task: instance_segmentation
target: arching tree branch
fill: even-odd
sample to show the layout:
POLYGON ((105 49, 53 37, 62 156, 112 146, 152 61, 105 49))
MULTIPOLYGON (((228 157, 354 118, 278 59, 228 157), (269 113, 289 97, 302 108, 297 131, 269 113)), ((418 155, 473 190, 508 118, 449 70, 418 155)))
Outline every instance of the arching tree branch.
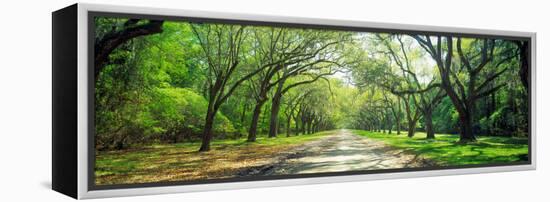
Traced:
POLYGON ((109 55, 119 46, 132 39, 137 37, 159 33, 163 31, 162 29, 163 21, 155 20, 151 20, 144 24, 138 25, 139 19, 130 19, 124 23, 124 29, 116 31, 116 30, 110 32, 106 34, 100 39, 96 39, 95 43, 94 52, 94 72, 95 80, 97 81, 99 74, 109 60, 109 55))

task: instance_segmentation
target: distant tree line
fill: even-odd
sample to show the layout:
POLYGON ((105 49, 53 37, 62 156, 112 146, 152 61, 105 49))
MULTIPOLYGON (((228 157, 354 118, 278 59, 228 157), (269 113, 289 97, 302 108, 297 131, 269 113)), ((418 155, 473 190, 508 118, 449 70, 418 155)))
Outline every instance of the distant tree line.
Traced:
POLYGON ((379 114, 371 118, 364 117, 355 124, 359 128, 389 131, 401 127, 401 121, 405 120, 408 127, 408 136, 413 137, 418 127, 426 133, 428 138, 435 138, 435 132, 446 133, 458 133, 462 142, 475 141, 476 135, 527 136, 528 118, 528 79, 527 75, 528 61, 525 55, 525 42, 485 38, 484 39, 443 36, 422 35, 374 34, 367 39, 371 52, 376 53, 364 60, 365 65, 361 65, 354 73, 354 78, 360 86, 373 94, 366 104, 374 106, 367 108, 379 114))

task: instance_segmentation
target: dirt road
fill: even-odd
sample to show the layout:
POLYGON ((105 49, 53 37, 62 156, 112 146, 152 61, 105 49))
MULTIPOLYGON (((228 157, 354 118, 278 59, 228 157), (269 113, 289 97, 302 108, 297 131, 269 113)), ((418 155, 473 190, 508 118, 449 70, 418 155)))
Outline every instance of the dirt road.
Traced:
POLYGON ((389 147, 382 142, 359 136, 353 134, 347 130, 339 130, 323 139, 308 143, 298 149, 275 164, 252 168, 239 174, 240 176, 255 175, 292 174, 313 173, 335 172, 346 171, 369 170, 397 168, 418 167, 429 163, 425 160, 420 158, 416 155, 411 154, 398 149, 389 147))

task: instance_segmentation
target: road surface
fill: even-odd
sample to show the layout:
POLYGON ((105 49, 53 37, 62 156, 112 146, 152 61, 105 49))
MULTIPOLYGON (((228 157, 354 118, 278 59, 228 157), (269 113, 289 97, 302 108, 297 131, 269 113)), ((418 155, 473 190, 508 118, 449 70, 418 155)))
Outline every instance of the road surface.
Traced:
POLYGON ((419 167, 429 163, 415 155, 388 146, 381 142, 364 137, 355 135, 347 130, 340 130, 322 139, 305 144, 295 151, 291 153, 274 164, 252 168, 240 173, 241 176, 258 175, 297 174, 310 173, 319 173, 349 171, 386 169, 395 168, 402 168, 419 167))

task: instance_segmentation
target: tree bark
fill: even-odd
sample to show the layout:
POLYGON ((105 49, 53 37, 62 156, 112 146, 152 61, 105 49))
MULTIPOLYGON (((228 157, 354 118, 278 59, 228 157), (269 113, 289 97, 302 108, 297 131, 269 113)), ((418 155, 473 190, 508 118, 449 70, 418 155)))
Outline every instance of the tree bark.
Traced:
POLYGON ((386 117, 382 115, 381 127, 379 128, 381 128, 381 132, 383 133, 387 132, 385 131, 386 127, 386 117))
POLYGON ((397 122, 396 120, 396 130, 397 130, 396 134, 399 135, 401 134, 401 124, 399 119, 397 122))
POLYGON ((492 94, 485 98, 486 108, 485 114, 486 126, 487 127, 485 133, 488 135, 492 135, 492 125, 491 120, 490 118, 495 109, 492 100, 494 99, 495 93, 490 93, 492 94))
POLYGON ((249 142, 253 142, 256 140, 257 128, 259 120, 259 115, 260 117, 262 107, 265 102, 258 102, 255 107, 252 118, 251 123, 249 130, 247 141, 249 142))
POLYGON ((459 114, 460 122, 460 130, 461 134, 459 142, 461 142, 463 143, 475 141, 476 139, 474 135, 472 124, 472 117, 470 114, 464 113, 463 114, 459 114))
POLYGON ((391 115, 388 116, 387 112, 385 115, 385 118, 386 116, 385 127, 386 131, 384 131, 388 134, 390 134, 391 129, 392 125, 391 120, 391 115))
POLYGON ((426 109, 424 113, 424 118, 426 134, 427 134, 426 138, 429 139, 435 139, 435 133, 433 128, 432 111, 431 109, 426 109))
MULTIPOLYGON (((213 107, 214 106, 209 106, 208 109, 205 122, 205 126, 204 126, 202 142, 201 146, 199 150, 201 152, 209 151, 210 149, 210 142, 212 138, 212 132, 215 115, 216 112, 215 111, 213 107)), ((208 104, 211 105, 213 104, 208 104)))
POLYGON ((307 122, 307 115, 305 111, 302 111, 301 119, 300 119, 302 123, 301 125, 300 123, 301 127, 302 135, 305 135, 306 134, 307 122))
POLYGON ((398 97, 398 101, 397 103, 398 109, 396 119, 396 125, 397 135, 400 135, 401 133, 401 99, 402 98, 398 97))
POLYGON ((270 138, 276 137, 278 132, 278 116, 280 108, 281 101, 282 95, 282 90, 284 82, 280 82, 276 91, 274 95, 273 96, 272 101, 270 118, 269 135, 270 138))
POLYGON ((269 137, 272 138, 277 136, 278 132, 278 115, 280 108, 280 101, 281 97, 279 96, 273 98, 272 100, 272 104, 271 111, 270 120, 269 137))
POLYGON ((410 138, 414 137, 414 135, 416 131, 416 127, 417 121, 409 121, 408 126, 408 132, 407 136, 410 138))
POLYGON ((388 123, 389 121, 388 126, 388 134, 392 134, 392 130, 393 124, 391 118, 392 117, 388 117, 388 123))
POLYGON ((299 121, 297 116, 299 116, 297 115, 295 116, 293 116, 293 117, 295 124, 294 130, 295 135, 299 135, 300 130, 300 126, 299 125, 300 121, 299 121))
POLYGON ((529 57, 528 50, 529 47, 528 42, 523 42, 519 41, 515 43, 518 45, 520 52, 520 67, 519 72, 518 72, 521 79, 523 85, 526 90, 528 89, 529 82, 528 77, 529 71, 529 60, 528 55, 529 57))

